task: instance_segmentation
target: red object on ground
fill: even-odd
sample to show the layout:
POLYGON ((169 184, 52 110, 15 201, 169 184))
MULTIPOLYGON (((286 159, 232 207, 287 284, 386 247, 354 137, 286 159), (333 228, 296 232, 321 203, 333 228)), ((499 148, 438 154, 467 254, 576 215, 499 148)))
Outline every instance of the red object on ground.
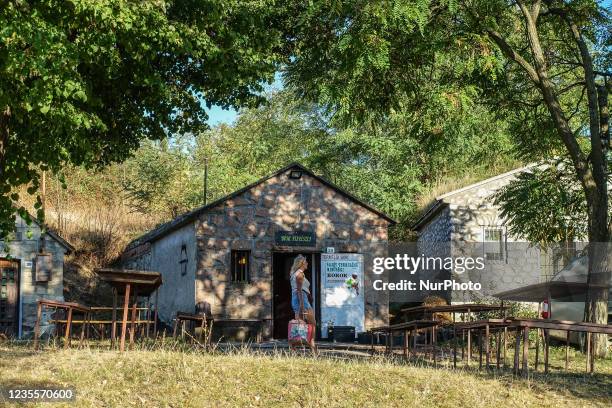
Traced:
POLYGON ((544 300, 543 303, 543 305, 541 313, 541 317, 544 319, 548 319, 549 317, 549 305, 548 300, 544 300))

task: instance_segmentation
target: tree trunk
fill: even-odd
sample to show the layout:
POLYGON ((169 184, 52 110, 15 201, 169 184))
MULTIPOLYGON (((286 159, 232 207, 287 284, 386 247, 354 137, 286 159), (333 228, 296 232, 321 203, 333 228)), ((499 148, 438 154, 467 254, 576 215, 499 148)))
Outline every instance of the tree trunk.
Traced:
MULTIPOLYGON (((523 14, 529 43, 537 76, 535 83, 541 91, 546 105, 561 139, 564 143, 572 159, 576 172, 584 190, 588 211, 589 267, 587 278, 587 292, 585 302, 585 321, 606 324, 608 311, 608 297, 612 256, 608 250, 610 235, 609 231, 607 175, 605 151, 601 143, 600 112, 592 59, 585 41, 577 25, 565 15, 563 16, 568 24, 579 50, 586 83, 591 143, 591 151, 589 157, 585 157, 576 140, 561 106, 553 83, 549 77, 544 53, 540 41, 536 23, 540 9, 540 3, 535 3, 531 10, 520 0, 515 1, 523 14)), ((607 335, 595 335, 594 352, 596 356, 605 356, 607 352, 607 335)), ((530 71, 526 70, 530 76, 534 75, 530 71)))
MULTIPOLYGON (((607 324, 608 318, 608 307, 609 295, 612 273, 612 250, 609 213, 608 208, 607 164, 604 157, 602 166, 604 175, 601 180, 597 180, 598 187, 597 194, 593 207, 589 206, 590 213, 589 244, 589 272, 587 280, 588 290, 585 306, 584 321, 607 324)), ((607 90, 605 86, 597 86, 600 134, 602 152, 607 152, 609 147, 608 106, 607 90)), ((607 355, 608 336, 603 334, 595 334, 593 338, 593 352, 595 356, 603 357, 607 355)))

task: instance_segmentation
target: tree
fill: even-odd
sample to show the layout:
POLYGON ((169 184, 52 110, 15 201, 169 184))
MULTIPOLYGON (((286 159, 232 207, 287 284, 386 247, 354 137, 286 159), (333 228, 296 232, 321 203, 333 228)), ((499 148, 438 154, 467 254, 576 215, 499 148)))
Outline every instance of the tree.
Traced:
MULTIPOLYGON (((589 249, 589 284, 584 320, 605 324, 612 257, 609 247, 612 226, 609 215, 606 158, 609 142, 607 107, 607 91, 602 78, 610 74, 610 14, 595 1, 527 0, 474 0, 458 1, 446 0, 382 1, 313 1, 310 6, 296 7, 300 23, 292 34, 292 59, 286 70, 287 79, 303 97, 324 103, 336 119, 345 123, 374 122, 400 109, 418 110, 423 84, 436 82, 447 89, 443 93, 460 101, 463 97, 484 99, 500 114, 513 120, 524 149, 531 157, 556 155, 562 150, 571 160, 573 171, 584 193, 586 202, 589 249), (588 139, 588 149, 580 147, 580 138, 588 139)), ((597 336, 595 342, 598 355, 606 353, 606 336, 597 336)))
POLYGON ((560 158, 543 163, 517 175, 516 179, 500 189, 495 198, 495 202, 501 207, 501 215, 507 222, 509 233, 545 247, 554 244, 565 243, 587 239, 587 223, 586 202, 584 193, 571 170, 571 161, 567 158, 560 158))
MULTIPOLYGON (((19 196, 15 187, 29 185, 28 193, 36 195, 40 182, 40 170, 56 172, 69 164, 98 167, 126 159, 145 138, 156 140, 171 134, 201 131, 206 127, 206 106, 248 106, 260 102, 264 81, 271 82, 279 59, 280 31, 275 29, 274 1, 247 2, 235 0, 190 1, 186 0, 137 2, 114 0, 31 1, 20 0, 1 0, 0 5, 0 190, 0 233, 4 238, 12 230, 19 196)), ((43 218, 40 198, 36 204, 39 218, 43 218)), ((18 212, 27 217, 22 206, 18 212)))
POLYGON ((393 230, 393 238, 400 239, 407 235, 408 225, 414 220, 418 210, 417 200, 443 178, 461 177, 468 173, 490 176, 495 166, 509 166, 505 158, 512 147, 506 125, 495 118, 484 106, 474 103, 461 107, 434 92, 422 99, 420 112, 396 112, 378 126, 334 127, 319 105, 297 100, 291 89, 268 94, 268 102, 260 107, 241 111, 235 123, 230 126, 220 126, 197 136, 193 168, 203 169, 205 156, 209 164, 209 199, 218 198, 262 177, 293 161, 299 161, 314 171, 394 217, 401 224, 393 230))

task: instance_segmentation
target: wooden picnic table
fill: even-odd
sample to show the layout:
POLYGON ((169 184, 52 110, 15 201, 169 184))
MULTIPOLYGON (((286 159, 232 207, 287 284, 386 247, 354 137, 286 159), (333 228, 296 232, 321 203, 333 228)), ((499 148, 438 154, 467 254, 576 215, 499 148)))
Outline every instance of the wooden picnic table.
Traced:
POLYGON ((414 307, 404 308, 399 311, 405 315, 410 316, 420 315, 424 318, 431 317, 436 313, 452 313, 453 317, 457 313, 469 313, 467 314, 489 311, 504 311, 508 309, 508 307, 503 305, 496 305, 472 303, 470 304, 440 305, 423 305, 414 307))
POLYGON ((436 360, 435 349, 436 342, 434 328, 440 324, 440 322, 436 320, 414 320, 412 321, 390 325, 374 327, 368 330, 371 336, 371 351, 374 352, 374 334, 378 332, 387 334, 385 349, 385 353, 391 353, 393 350, 393 333, 400 331, 403 333, 403 349, 404 357, 408 358, 411 351, 410 346, 410 340, 413 339, 413 350, 416 350, 416 336, 412 337, 413 332, 417 332, 419 330, 428 329, 432 330, 430 347, 431 346, 434 365, 436 360))
POLYGON ((34 331, 34 348, 38 349, 39 345, 40 329, 40 325, 42 317, 42 312, 45 307, 52 308, 56 310, 61 309, 65 311, 66 315, 66 324, 64 336, 64 348, 68 348, 71 342, 71 332, 73 321, 73 316, 74 312, 78 312, 83 313, 83 318, 81 326, 81 332, 79 346, 81 346, 85 337, 91 310, 89 307, 73 302, 68 302, 56 300, 44 299, 39 299, 37 302, 37 318, 34 331))
MULTIPOLYGON (((598 333, 612 335, 612 325, 583 322, 551 320, 510 318, 508 319, 509 327, 516 329, 516 337, 514 361, 514 370, 515 374, 519 375, 519 359, 521 336, 521 332, 523 337, 522 358, 522 375, 527 378, 529 369, 528 364, 529 330, 531 329, 544 330, 545 334, 544 347, 544 357, 545 373, 549 372, 549 341, 547 333, 548 330, 557 330, 566 331, 566 348, 565 369, 568 370, 569 360, 569 341, 571 332, 581 332, 586 333, 586 372, 594 372, 594 362, 592 350, 591 334, 598 333)), ((537 352, 536 354, 536 370, 537 368, 537 352)))
POLYGON ((250 324, 257 324, 256 342, 261 342, 263 335, 263 319, 253 318, 216 318, 211 315, 201 314, 196 314, 184 312, 177 312, 173 329, 173 337, 176 337, 178 327, 184 322, 190 321, 199 324, 202 330, 201 335, 201 340, 204 334, 204 329, 209 330, 208 335, 207 344, 211 339, 213 324, 237 324, 241 325, 250 324))
MULTIPOLYGON (((159 306, 158 297, 158 289, 162 283, 161 272, 103 268, 94 270, 100 277, 104 281, 111 285, 113 289, 113 300, 111 338, 111 348, 114 347, 116 336, 117 310, 117 299, 119 295, 123 294, 124 298, 121 336, 120 343, 120 351, 125 351, 125 342, 128 318, 128 313, 130 306, 130 293, 132 296, 130 335, 129 344, 131 349, 133 346, 136 327, 136 316, 138 296, 146 297, 147 306, 150 307, 150 296, 155 292, 155 309, 153 321, 154 327, 154 337, 157 332, 157 320, 159 306)), ((146 333, 148 337, 149 331, 149 324, 147 324, 146 333)), ((146 320, 150 320, 150 316, 147 316, 146 320)))
MULTIPOLYGON (((508 319, 485 319, 481 320, 455 323, 453 326, 453 346, 454 350, 453 355, 453 365, 456 369, 457 361, 458 337, 456 332, 460 331, 463 337, 467 331, 467 365, 469 366, 472 356, 471 351, 472 347, 471 340, 471 334, 473 330, 477 330, 479 334, 479 368, 482 368, 483 357, 483 338, 482 333, 484 330, 484 351, 487 370, 490 366, 490 338, 491 330, 496 330, 498 337, 496 352, 496 367, 500 369, 500 346, 502 343, 502 328, 503 330, 503 364, 505 364, 506 358, 507 330, 509 323, 508 319)), ((464 345, 462 343, 462 360, 465 359, 464 345)))

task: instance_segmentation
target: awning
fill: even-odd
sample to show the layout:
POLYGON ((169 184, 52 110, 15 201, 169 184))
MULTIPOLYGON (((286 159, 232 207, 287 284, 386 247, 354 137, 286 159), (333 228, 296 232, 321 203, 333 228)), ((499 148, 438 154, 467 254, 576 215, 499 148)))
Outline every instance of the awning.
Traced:
MULTIPOLYGON (((541 302, 549 297, 552 299, 559 299, 579 301, 584 301, 584 297, 587 291, 587 284, 584 282, 572 282, 550 281, 548 282, 538 283, 494 294, 493 296, 502 300, 530 302, 541 302)), ((598 286, 602 288, 611 288, 604 286, 598 286)))

